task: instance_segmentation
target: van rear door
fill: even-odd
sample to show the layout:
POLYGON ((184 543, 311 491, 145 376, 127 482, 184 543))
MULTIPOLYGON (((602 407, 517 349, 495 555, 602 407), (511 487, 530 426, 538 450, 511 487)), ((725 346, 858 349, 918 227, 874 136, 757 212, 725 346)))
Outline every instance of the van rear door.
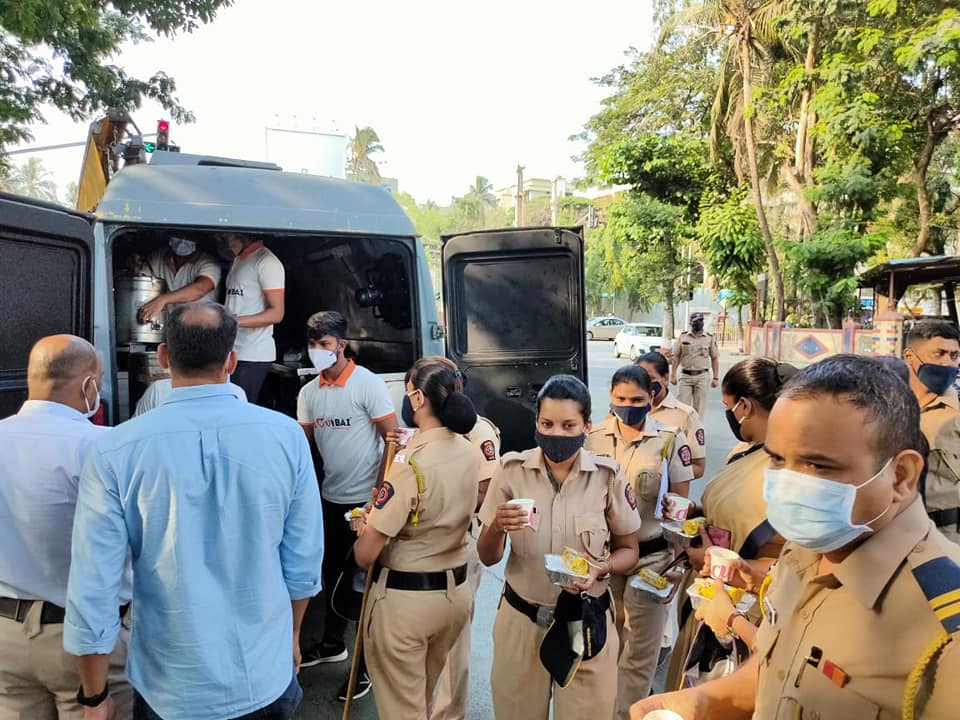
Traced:
POLYGON ((40 337, 60 333, 71 333, 92 341, 93 216, 70 211, 59 206, 0 192, 0 321, 4 330, 0 334, 0 418, 15 413, 27 396, 26 369, 30 348, 40 337))
POLYGON ((447 354, 462 369, 467 381, 465 389, 480 414, 492 420, 502 431, 502 452, 533 448, 536 395, 549 377, 563 372, 587 380, 587 352, 584 314, 583 239, 582 228, 532 228, 485 231, 444 236, 442 250, 444 305, 447 330, 447 354))

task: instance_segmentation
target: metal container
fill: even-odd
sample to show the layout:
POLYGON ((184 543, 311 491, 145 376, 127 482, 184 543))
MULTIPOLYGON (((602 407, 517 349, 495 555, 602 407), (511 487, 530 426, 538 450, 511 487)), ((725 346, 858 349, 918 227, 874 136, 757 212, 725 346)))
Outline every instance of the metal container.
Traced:
POLYGON ((147 324, 140 324, 137 319, 137 313, 142 306, 165 291, 165 284, 162 279, 144 275, 117 277, 114 282, 114 297, 117 319, 117 330, 118 344, 123 345, 134 343, 152 343, 157 344, 163 341, 163 319, 159 318, 147 324))
POLYGON ((160 366, 156 352, 133 352, 129 353, 128 366, 129 412, 131 417, 134 413, 137 403, 150 384, 158 380, 170 377, 169 371, 160 366))

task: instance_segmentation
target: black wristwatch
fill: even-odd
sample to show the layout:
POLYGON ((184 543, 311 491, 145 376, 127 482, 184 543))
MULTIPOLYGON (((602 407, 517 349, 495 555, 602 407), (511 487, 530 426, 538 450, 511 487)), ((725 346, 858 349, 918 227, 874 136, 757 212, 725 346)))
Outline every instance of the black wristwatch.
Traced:
POLYGON ((109 684, 105 683, 104 689, 98 695, 89 697, 85 696, 84 697, 82 684, 78 689, 76 699, 77 703, 86 707, 96 707, 102 704, 107 698, 109 694, 109 684))

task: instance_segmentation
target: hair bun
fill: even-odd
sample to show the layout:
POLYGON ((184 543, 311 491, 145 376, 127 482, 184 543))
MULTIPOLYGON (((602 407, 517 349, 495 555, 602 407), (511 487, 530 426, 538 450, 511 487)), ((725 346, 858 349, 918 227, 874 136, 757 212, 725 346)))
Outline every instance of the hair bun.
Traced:
POLYGON ((460 392, 455 392, 449 395, 438 417, 445 427, 458 434, 464 435, 470 432, 476 424, 478 415, 472 402, 466 395, 460 392))
POLYGON ((781 386, 788 382, 798 372, 798 368, 788 363, 780 362, 776 362, 776 372, 778 380, 781 386))

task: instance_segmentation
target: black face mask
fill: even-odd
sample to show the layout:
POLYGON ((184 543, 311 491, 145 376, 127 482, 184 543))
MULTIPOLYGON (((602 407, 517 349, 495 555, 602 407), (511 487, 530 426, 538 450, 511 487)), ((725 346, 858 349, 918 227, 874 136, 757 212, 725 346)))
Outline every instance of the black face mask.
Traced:
POLYGON ((651 397, 655 399, 659 396, 663 388, 661 384, 656 381, 651 381, 651 397))
POLYGON ((937 395, 943 395, 955 382, 960 368, 949 366, 943 366, 934 364, 922 363, 917 371, 917 376, 921 383, 933 393, 937 395))
POLYGON ((742 443, 744 440, 741 430, 741 426, 742 422, 736 417, 735 412, 736 408, 740 405, 740 399, 731 409, 725 410, 725 415, 731 431, 736 439, 742 443))
POLYGON ((697 333, 702 332, 704 328, 704 323, 701 319, 701 321, 695 321, 691 322, 691 328, 692 332, 697 333))
POLYGON ((585 433, 576 436, 556 435, 546 435, 536 430, 535 439, 537 445, 548 459, 555 463, 560 463, 569 459, 584 446, 586 438, 585 433))
POLYGON ((402 402, 401 413, 401 417, 406 426, 412 428, 416 427, 414 416, 414 410, 409 396, 405 395, 402 402))
POLYGON ((632 427, 639 425, 644 422, 651 408, 651 405, 639 406, 621 406, 610 404, 611 411, 625 424, 632 427))

